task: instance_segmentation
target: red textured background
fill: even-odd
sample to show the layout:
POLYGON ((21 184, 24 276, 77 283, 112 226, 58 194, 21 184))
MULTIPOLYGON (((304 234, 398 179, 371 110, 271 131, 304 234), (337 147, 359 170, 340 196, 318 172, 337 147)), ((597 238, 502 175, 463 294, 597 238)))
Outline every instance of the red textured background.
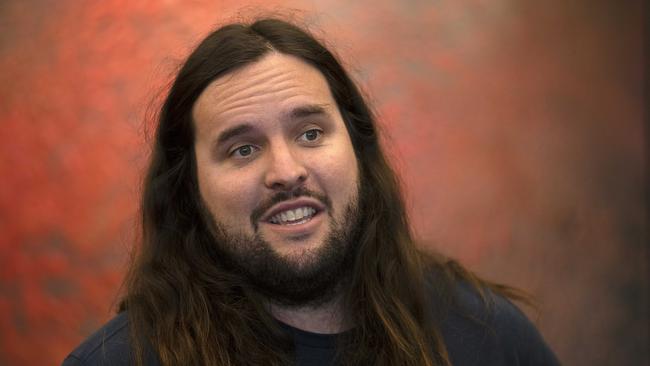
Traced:
MULTIPOLYGON (((647 8, 639 1, 391 1, 304 1, 248 2, 244 14, 254 14, 261 4, 302 10, 306 20, 337 49, 373 101, 388 136, 389 149, 402 174, 417 235, 433 247, 458 258, 485 277, 529 289, 542 303, 538 326, 566 365, 648 364, 648 235, 644 205, 644 170, 642 17, 647 8)), ((134 236, 140 178, 147 159, 146 114, 186 53, 216 24, 233 17, 242 4, 235 1, 32 1, 6 0, 0 3, 0 276, 0 365, 57 365, 72 348, 111 315, 134 236)))

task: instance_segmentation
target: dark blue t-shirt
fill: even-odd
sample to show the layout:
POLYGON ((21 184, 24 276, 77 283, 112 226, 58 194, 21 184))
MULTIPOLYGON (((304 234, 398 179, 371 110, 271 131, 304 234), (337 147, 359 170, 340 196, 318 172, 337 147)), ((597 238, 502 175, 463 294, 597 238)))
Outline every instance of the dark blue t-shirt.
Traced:
MULTIPOLYGON (((446 317, 442 324, 442 334, 453 366, 507 366, 524 365, 528 366, 559 365, 558 361, 537 330, 520 310, 507 300, 497 295, 491 295, 495 302, 490 306, 486 305, 477 294, 466 286, 458 286, 458 304, 446 317)), ((128 339, 128 319, 126 313, 120 313, 86 340, 64 360, 63 366, 84 365, 88 366, 103 365, 131 365, 131 354, 128 339)), ((336 335, 318 334, 304 331, 282 324, 283 328, 293 336, 295 345, 296 366, 333 366, 336 352, 336 335)), ((145 356, 145 365, 159 365, 158 359, 150 353, 145 356)))

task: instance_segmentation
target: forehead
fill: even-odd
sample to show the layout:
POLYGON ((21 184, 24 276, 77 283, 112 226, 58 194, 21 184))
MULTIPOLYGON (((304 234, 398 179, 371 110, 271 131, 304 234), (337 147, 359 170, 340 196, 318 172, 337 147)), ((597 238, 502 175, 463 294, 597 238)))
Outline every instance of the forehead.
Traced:
POLYGON ((294 107, 306 104, 315 104, 324 106, 329 112, 339 114, 325 78, 316 68, 296 57, 273 52, 258 61, 219 78, 209 84, 197 100, 192 110, 193 118, 197 125, 197 130, 201 130, 206 124, 212 127, 240 119, 266 117, 289 110, 294 107))

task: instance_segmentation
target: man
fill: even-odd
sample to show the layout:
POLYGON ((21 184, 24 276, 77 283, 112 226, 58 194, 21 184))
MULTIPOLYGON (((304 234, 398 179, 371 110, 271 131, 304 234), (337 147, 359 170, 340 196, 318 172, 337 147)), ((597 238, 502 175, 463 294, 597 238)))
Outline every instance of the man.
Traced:
POLYGON ((145 181, 143 201, 143 242, 127 278, 120 314, 69 355, 63 365, 137 364, 142 365, 503 365, 552 365, 558 362, 525 316, 501 295, 517 298, 515 290, 482 281, 452 261, 419 252, 414 244, 396 178, 381 150, 373 116, 360 93, 334 56, 305 31, 281 20, 263 19, 249 25, 233 24, 214 31, 193 51, 179 73, 161 110, 151 164, 145 181))

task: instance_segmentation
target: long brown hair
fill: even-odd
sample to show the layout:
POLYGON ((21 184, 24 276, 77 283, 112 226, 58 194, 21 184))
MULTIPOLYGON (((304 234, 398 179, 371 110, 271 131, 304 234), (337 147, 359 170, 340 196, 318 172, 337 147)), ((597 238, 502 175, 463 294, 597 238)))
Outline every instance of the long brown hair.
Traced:
POLYGON ((361 229, 353 278, 344 298, 354 330, 346 334, 340 354, 345 364, 398 365, 450 365, 439 327, 446 306, 451 306, 455 281, 464 280, 480 289, 486 284, 454 262, 420 252, 414 244, 397 178, 382 152, 373 115, 356 86, 333 54, 305 30, 279 19, 262 19, 249 24, 233 24, 222 27, 208 35, 191 54, 180 70, 160 111, 151 161, 145 180, 142 204, 142 241, 125 281, 125 294, 119 310, 128 310, 130 334, 137 363, 142 364, 144 349, 151 349, 164 365, 278 365, 290 363, 293 345, 264 307, 262 299, 251 290, 244 279, 224 269, 200 212, 194 148, 194 127, 190 112, 197 98, 210 82, 223 75, 256 61, 269 52, 278 52, 301 58, 319 70, 325 77, 344 120, 355 150, 361 173, 361 229), (429 290, 436 294, 436 306, 431 306, 427 299, 429 290))

